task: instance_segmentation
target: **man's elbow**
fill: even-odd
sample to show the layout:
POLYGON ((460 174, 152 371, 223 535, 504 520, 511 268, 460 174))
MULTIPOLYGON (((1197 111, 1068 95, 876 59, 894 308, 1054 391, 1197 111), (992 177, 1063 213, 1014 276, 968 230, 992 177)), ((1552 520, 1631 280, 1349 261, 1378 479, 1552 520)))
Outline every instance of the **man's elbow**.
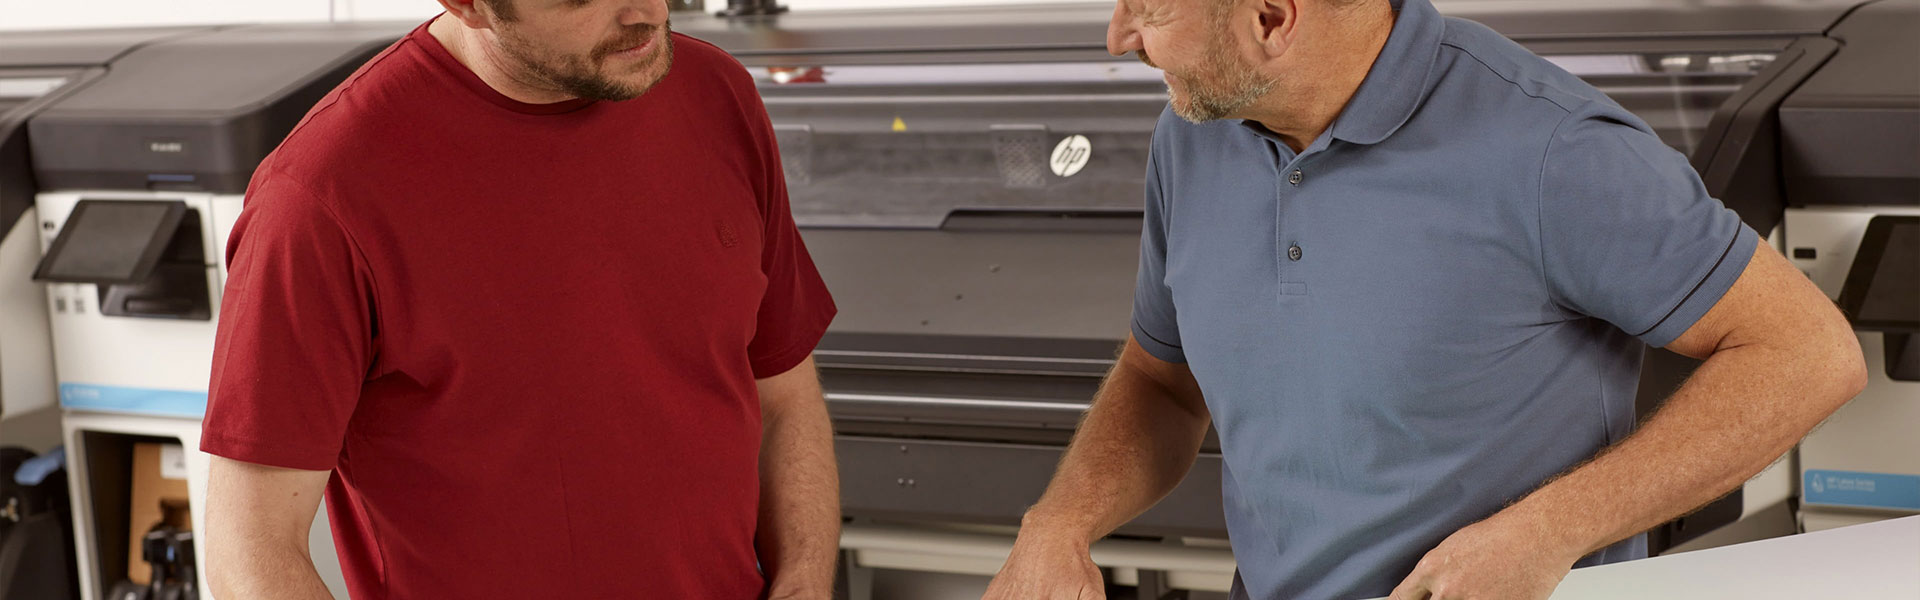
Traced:
POLYGON ((1822 353, 1814 372, 1808 374, 1820 381, 1820 397, 1829 401, 1830 406, 1829 413, 1843 405, 1861 393, 1869 382, 1869 373, 1861 345, 1851 329, 1847 328, 1829 335, 1830 339, 1824 344, 1826 351, 1822 353))
POLYGON ((311 569, 312 561, 304 539, 296 543, 292 541, 266 543, 209 544, 207 548, 207 564, 202 566, 207 591, 215 598, 248 598, 261 597, 264 591, 272 588, 270 580, 289 571, 303 567, 311 569))
POLYGON ((1856 344, 1843 353, 1841 364, 1836 370, 1835 378, 1841 389, 1842 404, 1863 392, 1869 382, 1870 375, 1861 348, 1856 344))
POLYGON ((254 561, 260 560, 259 556, 240 548, 236 548, 231 545, 209 545, 207 549, 207 564, 202 566, 207 591, 215 598, 244 598, 254 586, 249 585, 248 568, 254 561))
POLYGON ((207 553, 207 563, 200 568, 206 578, 205 584, 208 592, 214 598, 236 598, 245 597, 243 592, 244 586, 235 568, 239 557, 230 556, 232 552, 220 552, 209 546, 207 553))
POLYGON ((220 598, 236 598, 244 596, 238 591, 238 587, 228 574, 227 570, 214 566, 219 563, 210 559, 209 564, 202 568, 207 579, 205 583, 207 592, 211 597, 220 598))

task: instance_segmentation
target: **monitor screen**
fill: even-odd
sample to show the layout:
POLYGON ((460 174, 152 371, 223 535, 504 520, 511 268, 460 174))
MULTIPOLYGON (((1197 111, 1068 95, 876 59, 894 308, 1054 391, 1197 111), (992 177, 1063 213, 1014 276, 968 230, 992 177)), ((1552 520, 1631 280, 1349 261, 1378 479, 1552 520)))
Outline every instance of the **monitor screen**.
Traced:
POLYGON ((75 207, 36 273, 36 279, 54 281, 92 283, 133 283, 144 279, 150 274, 186 213, 185 203, 177 201, 138 201, 82 200, 75 207))
POLYGON ((1870 224, 1842 293, 1842 305, 1859 325, 1878 327, 1920 327, 1920 217, 1876 217, 1870 224))

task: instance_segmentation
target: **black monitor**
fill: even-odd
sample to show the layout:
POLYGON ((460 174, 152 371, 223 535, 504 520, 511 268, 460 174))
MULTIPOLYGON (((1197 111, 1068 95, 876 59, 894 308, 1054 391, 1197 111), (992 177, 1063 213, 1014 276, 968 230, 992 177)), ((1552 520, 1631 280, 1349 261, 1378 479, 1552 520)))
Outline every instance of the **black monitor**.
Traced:
POLYGON ((116 284, 140 283, 151 277, 188 212, 186 204, 180 201, 89 200, 80 200, 70 214, 65 225, 36 269, 34 279, 40 281, 75 283, 116 284))
POLYGON ((1920 216, 1879 216, 1871 219, 1840 295, 1840 305, 1852 318, 1857 329, 1898 332, 1920 332, 1920 216))
POLYGON ((1884 359, 1887 377, 1901 381, 1920 381, 1920 216, 1877 216, 1871 220, 1842 289, 1839 305, 1852 318, 1855 329, 1883 332, 1884 359))

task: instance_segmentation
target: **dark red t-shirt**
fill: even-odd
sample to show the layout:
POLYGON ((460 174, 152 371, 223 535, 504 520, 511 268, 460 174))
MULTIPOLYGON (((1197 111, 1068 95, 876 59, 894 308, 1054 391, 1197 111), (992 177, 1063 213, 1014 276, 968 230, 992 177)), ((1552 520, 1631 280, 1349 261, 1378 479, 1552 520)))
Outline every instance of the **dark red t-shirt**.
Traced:
POLYGON ((643 97, 623 102, 520 103, 495 92, 453 58, 422 26, 376 58, 322 100, 257 171, 227 249, 229 265, 202 444, 205 452, 248 462, 310 470, 335 469, 325 498, 353 598, 757 598, 764 586, 754 555, 761 425, 755 381, 791 370, 810 354, 835 310, 792 222, 772 130, 749 74, 732 58, 700 40, 676 35, 671 73, 643 97))

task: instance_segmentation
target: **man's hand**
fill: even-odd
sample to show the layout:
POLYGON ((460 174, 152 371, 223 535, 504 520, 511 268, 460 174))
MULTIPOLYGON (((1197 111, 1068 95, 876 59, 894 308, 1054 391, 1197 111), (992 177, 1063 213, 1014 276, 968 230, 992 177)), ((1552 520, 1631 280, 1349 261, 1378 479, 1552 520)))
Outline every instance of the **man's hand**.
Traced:
POLYGON ((1130 337, 1078 430, 1044 496, 1025 516, 1011 554, 984 597, 995 600, 1104 600, 1104 579, 1089 555, 1092 543, 1151 507, 1180 483, 1197 457, 1211 420, 1196 379, 1184 364, 1171 363, 1155 358, 1130 337))
POLYGON ((1538 530, 1523 527, 1509 519, 1498 516, 1458 530, 1420 560, 1413 571, 1391 594, 1390 600, 1452 600, 1456 599, 1541 600, 1548 598, 1579 557, 1547 540, 1538 530))
POLYGON ((1104 600, 1104 578, 1090 556, 1088 544, 1068 536, 1023 532, 1017 540, 1007 561, 990 585, 982 600, 1104 600))

